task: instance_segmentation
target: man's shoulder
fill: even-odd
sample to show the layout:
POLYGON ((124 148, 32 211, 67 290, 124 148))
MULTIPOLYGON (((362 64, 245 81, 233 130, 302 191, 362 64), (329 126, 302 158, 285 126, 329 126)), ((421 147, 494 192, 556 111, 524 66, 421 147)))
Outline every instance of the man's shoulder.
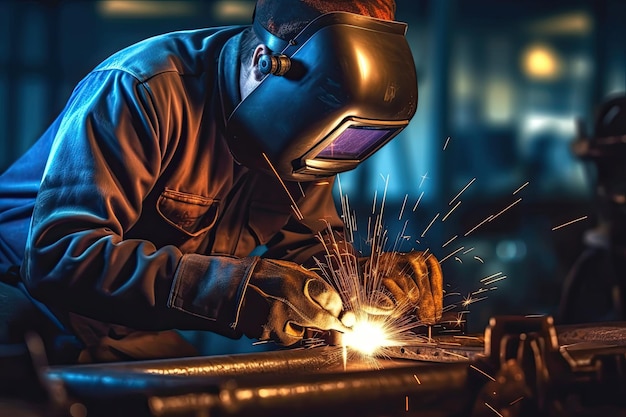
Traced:
POLYGON ((154 36, 131 45, 113 54, 96 67, 94 71, 119 70, 126 71, 142 82, 156 75, 166 72, 172 72, 181 75, 197 75, 214 70, 216 60, 225 42, 243 30, 246 26, 225 26, 212 28, 176 31, 154 36))

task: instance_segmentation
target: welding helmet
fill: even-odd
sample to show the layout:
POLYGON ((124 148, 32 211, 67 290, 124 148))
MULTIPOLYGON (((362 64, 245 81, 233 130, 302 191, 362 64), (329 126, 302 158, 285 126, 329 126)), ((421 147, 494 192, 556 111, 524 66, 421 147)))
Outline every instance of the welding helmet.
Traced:
POLYGON ((578 137, 573 143, 573 150, 575 154, 584 160, 592 161, 597 175, 597 185, 600 196, 613 204, 626 205, 626 95, 612 96, 601 103, 596 112, 594 123, 594 130, 591 135, 587 135, 584 128, 580 127, 578 137))
POLYGON ((379 149, 406 127, 416 111, 418 99, 416 71, 411 51, 405 36, 407 24, 341 11, 322 14, 309 22, 298 34, 288 40, 277 37, 254 19, 253 31, 275 54, 260 60, 259 69, 269 73, 252 92, 238 104, 227 120, 226 131, 230 149, 236 161, 250 168, 274 172, 286 180, 306 181, 329 176, 352 169, 379 149))

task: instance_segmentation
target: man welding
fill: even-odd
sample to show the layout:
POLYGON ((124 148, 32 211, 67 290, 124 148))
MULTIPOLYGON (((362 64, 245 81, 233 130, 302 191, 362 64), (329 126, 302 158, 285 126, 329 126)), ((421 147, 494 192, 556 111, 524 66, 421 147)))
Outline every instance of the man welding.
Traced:
MULTIPOLYGON (((336 240, 343 240, 343 224, 336 211, 332 193, 334 175, 357 166, 400 132, 414 115, 418 101, 415 68, 405 35, 406 25, 394 21, 395 5, 392 0, 257 0, 252 25, 181 31, 151 38, 120 51, 101 63, 77 85, 63 110, 37 143, 0 177, 0 252, 5 282, 10 282, 47 317, 50 326, 81 341, 75 361, 86 362, 175 357, 194 353, 174 329, 208 330, 231 338, 250 337, 289 346, 300 341, 308 328, 349 332, 354 315, 344 308, 339 292, 309 268, 325 251, 320 232, 330 230, 336 240)), ((442 314, 442 278, 439 264, 416 253, 380 255, 385 266, 384 287, 393 303, 412 303, 413 311, 423 323, 433 324, 442 314)), ((15 334, 15 323, 8 322, 8 327, 15 334)))

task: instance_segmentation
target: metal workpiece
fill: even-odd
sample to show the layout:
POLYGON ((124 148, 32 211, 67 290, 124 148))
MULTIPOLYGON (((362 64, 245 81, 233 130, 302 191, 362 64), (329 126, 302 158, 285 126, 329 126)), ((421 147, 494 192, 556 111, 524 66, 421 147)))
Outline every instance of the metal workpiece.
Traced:
POLYGON ((85 375, 101 375, 109 372, 116 373, 124 371, 138 375, 203 376, 221 376, 250 374, 277 373, 310 372, 343 366, 342 351, 340 347, 323 346, 318 348, 310 349, 301 348, 291 349, 283 349, 265 352, 179 358, 108 363, 50 367, 47 372, 50 377, 61 377, 70 370, 85 375))
POLYGON ((270 375, 275 378, 290 374, 307 374, 342 368, 341 349, 336 347, 321 347, 313 349, 286 349, 272 352, 153 360, 80 365, 56 366, 43 370, 43 376, 48 382, 64 386, 68 398, 77 400, 86 405, 90 411, 90 416, 128 415, 137 416, 151 416, 147 403, 147 397, 156 395, 163 396, 190 393, 201 393, 217 397, 223 384, 235 377, 259 375, 270 375))
POLYGON ((318 414, 322 411, 334 410, 343 415, 375 416, 414 413, 418 410, 430 410, 432 416, 448 416, 469 405, 471 394, 467 387, 468 363, 425 363, 413 360, 399 360, 356 356, 348 352, 348 359, 345 363, 342 347, 323 346, 306 349, 288 349, 270 352, 192 358, 51 367, 45 373, 47 379, 64 384, 68 398, 79 399, 90 411, 89 416, 121 415, 146 416, 207 416, 284 415, 292 413, 302 416, 318 414), (455 396, 454 404, 446 404, 449 395, 455 396))
POLYGON ((229 378, 245 375, 249 376, 267 374, 276 377, 293 374, 305 374, 330 371, 343 368, 341 349, 336 347, 321 347, 313 349, 298 349, 256 353, 140 361, 50 367, 44 371, 45 379, 61 382, 66 388, 70 396, 95 401, 112 397, 139 398, 148 393, 176 393, 193 391, 217 392, 219 386, 229 378))
POLYGON ((385 347, 376 355, 365 355, 341 346, 324 346, 284 349, 259 353, 85 365, 58 366, 42 369, 43 379, 66 392, 53 403, 70 406, 78 402, 88 410, 88 416, 177 417, 307 416, 332 415, 368 417, 414 416, 487 417, 498 415, 513 417, 587 417, 591 415, 619 415, 614 413, 593 414, 608 407, 615 412, 626 410, 626 347, 624 325, 586 326, 557 329, 551 317, 534 317, 502 316, 491 319, 484 335, 440 335, 412 345, 385 347))
POLYGON ((406 362, 401 364, 395 363, 388 368, 327 373, 285 375, 279 378, 262 376, 234 378, 223 385, 218 396, 203 393, 150 397, 149 404, 152 415, 167 417, 194 415, 227 416, 237 417, 242 416, 318 416, 331 410, 334 415, 349 416, 392 416, 396 415, 449 416, 466 414, 471 407, 474 394, 468 387, 471 372, 467 364, 459 363, 432 364, 426 365, 415 362, 406 362))

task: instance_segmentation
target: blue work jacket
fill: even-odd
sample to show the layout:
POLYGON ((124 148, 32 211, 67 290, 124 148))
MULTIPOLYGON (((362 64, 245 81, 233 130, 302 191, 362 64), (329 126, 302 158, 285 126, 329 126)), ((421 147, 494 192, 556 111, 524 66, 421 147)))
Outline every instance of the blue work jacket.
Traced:
POLYGON ((169 33, 147 39, 110 56, 81 80, 72 93, 63 111, 36 143, 0 177, 0 258, 5 265, 20 264, 24 288, 65 327, 77 333, 85 345, 95 345, 114 328, 117 334, 142 330, 189 329, 209 330, 235 339, 242 335, 237 326, 242 297, 254 257, 249 255, 260 246, 268 247, 263 256, 303 263, 324 250, 315 234, 329 226, 339 231, 343 226, 332 197, 333 178, 305 183, 285 183, 304 218, 295 218, 287 192, 274 176, 246 169, 234 162, 224 136, 225 120, 239 100, 239 43, 244 25, 169 33))

